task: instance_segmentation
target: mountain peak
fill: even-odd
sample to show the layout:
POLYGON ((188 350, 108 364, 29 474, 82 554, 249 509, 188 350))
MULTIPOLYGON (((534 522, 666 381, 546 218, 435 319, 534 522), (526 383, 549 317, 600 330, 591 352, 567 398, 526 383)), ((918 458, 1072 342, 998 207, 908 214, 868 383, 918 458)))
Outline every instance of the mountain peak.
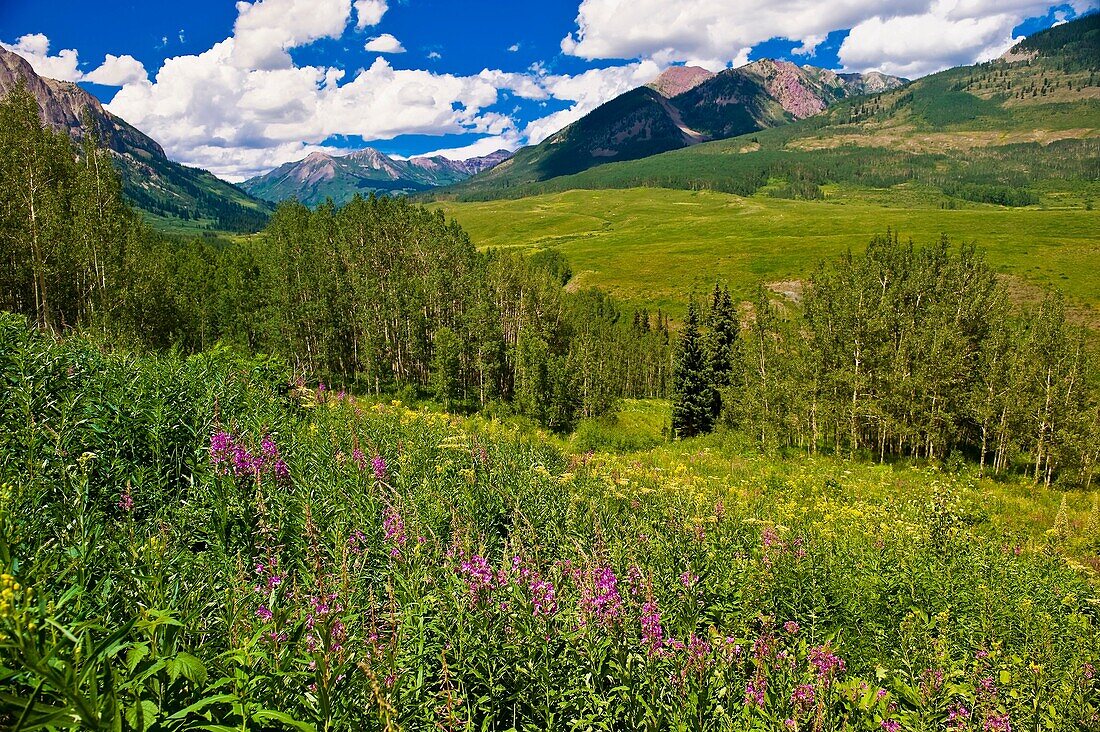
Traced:
POLYGON ((714 73, 697 66, 674 66, 667 69, 646 85, 653 89, 666 98, 672 98, 690 90, 714 76, 714 73))

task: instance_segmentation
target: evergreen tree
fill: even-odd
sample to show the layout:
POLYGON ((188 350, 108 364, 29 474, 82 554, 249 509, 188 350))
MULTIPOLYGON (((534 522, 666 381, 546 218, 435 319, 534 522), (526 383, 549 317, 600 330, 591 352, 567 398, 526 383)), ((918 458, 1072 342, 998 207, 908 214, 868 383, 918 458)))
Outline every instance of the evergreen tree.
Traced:
POLYGON ((713 424, 713 397, 702 340, 699 329, 699 319, 696 305, 693 298, 689 305, 687 315, 677 344, 673 372, 673 399, 672 430, 679 437, 689 437, 708 432, 713 424))

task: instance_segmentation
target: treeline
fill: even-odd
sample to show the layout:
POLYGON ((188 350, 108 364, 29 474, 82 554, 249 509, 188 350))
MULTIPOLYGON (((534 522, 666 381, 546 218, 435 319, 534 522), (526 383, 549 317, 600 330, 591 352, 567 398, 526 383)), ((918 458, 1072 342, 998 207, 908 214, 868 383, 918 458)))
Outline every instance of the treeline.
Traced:
POLYGON ((1068 483, 1090 485, 1100 456, 1100 418, 1083 331, 1067 324, 1061 297, 1053 293, 1036 306, 1018 314, 1009 305, 1006 289, 971 245, 953 249, 946 239, 923 249, 888 235, 876 237, 862 256, 850 255, 821 265, 808 283, 801 309, 775 305, 762 287, 745 328, 737 328, 737 343, 715 350, 727 338, 714 328, 730 319, 712 306, 701 329, 695 325, 694 305, 676 346, 674 381, 674 429, 684 436, 708 430, 716 421, 741 429, 767 448, 785 447, 883 459, 901 457, 942 460, 955 454, 972 457, 984 472, 1000 473, 1023 467, 1034 479, 1048 484, 1060 477, 1068 483), (728 354, 732 361, 726 372, 711 353, 728 354))
POLYGON ((479 253, 456 223, 401 198, 356 199, 340 209, 328 204, 313 211, 293 202, 279 208, 262 234, 242 242, 173 239, 150 231, 122 201, 118 176, 105 152, 89 141, 77 152, 67 136, 43 126, 31 95, 15 92, 0 104, 0 256, 5 265, 0 283, 0 308, 29 315, 42 328, 57 332, 87 325, 126 335, 147 346, 203 350, 220 341, 283 357, 302 374, 377 393, 407 389, 432 394, 450 409, 494 408, 520 412, 553 429, 567 430, 581 417, 609 413, 620 396, 666 396, 670 369, 667 318, 639 314, 630 322, 608 295, 595 290, 567 291, 571 273, 561 254, 550 250, 531 256, 505 251, 479 253))

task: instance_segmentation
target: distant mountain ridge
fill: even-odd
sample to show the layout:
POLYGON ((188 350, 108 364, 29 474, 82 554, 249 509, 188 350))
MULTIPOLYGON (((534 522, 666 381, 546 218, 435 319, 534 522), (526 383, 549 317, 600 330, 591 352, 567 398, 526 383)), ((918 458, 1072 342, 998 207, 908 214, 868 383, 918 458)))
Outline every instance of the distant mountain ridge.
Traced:
POLYGON ((698 67, 678 66, 669 68, 651 82, 616 97, 537 145, 522 148, 508 161, 458 187, 461 191, 486 186, 516 186, 576 173, 609 162, 633 160, 698 144, 774 127, 815 115, 844 99, 901 87, 907 80, 875 72, 864 74, 838 74, 829 70, 765 58, 747 65, 714 73, 698 67))
POLYGON ((80 141, 88 131, 84 128, 85 111, 89 114, 98 129, 103 143, 112 151, 114 161, 121 175, 124 195, 138 208, 152 215, 205 228, 239 231, 253 231, 263 227, 272 208, 267 202, 260 201, 204 170, 188 167, 168 159, 162 147, 155 141, 125 121, 107 111, 97 99, 74 83, 40 77, 24 58, 0 46, 0 97, 4 96, 22 82, 38 104, 44 123, 55 129, 65 131, 75 140, 80 141))
POLYGON ((415 157, 404 160, 392 158, 374 148, 367 148, 342 156, 335 156, 320 152, 312 152, 303 160, 287 163, 269 172, 243 182, 240 188, 259 198, 273 202, 295 199, 309 206, 315 206, 331 198, 337 205, 345 203, 357 194, 366 196, 372 193, 413 193, 459 182, 507 160, 512 154, 507 150, 498 150, 488 155, 462 160, 454 160, 441 156, 415 157))

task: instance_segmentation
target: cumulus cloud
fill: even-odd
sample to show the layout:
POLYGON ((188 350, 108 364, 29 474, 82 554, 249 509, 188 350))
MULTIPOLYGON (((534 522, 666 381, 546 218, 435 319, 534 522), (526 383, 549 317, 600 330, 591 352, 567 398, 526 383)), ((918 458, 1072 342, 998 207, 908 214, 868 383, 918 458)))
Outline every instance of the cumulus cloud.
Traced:
POLYGON ((49 55, 50 41, 46 35, 38 33, 23 35, 12 44, 0 43, 4 48, 17 54, 29 62, 36 74, 49 78, 67 81, 79 81, 83 75, 78 66, 78 52, 73 49, 63 49, 53 56, 49 55))
POLYGON ((521 139, 514 131, 509 133, 484 137, 469 145, 459 147, 445 148, 417 155, 412 157, 427 157, 440 156, 455 160, 465 160, 470 158, 484 156, 502 149, 513 151, 522 145, 521 139))
POLYGON ((519 51, 521 46, 521 44, 519 43, 515 43, 510 46, 509 46, 507 50, 514 53, 519 51))
POLYGON ((389 53, 393 54, 402 53, 406 50, 399 40, 391 34, 387 33, 370 39, 364 46, 365 50, 380 53, 389 53))
POLYGON ((366 27, 376 25, 380 23, 383 16, 388 11, 388 5, 387 0, 355 0, 354 5, 357 20, 356 23, 356 28, 361 30, 366 27))
POLYGON ((661 73, 663 67, 652 59, 627 65, 591 70, 575 75, 539 75, 537 83, 547 97, 574 102, 570 107, 530 122, 523 130, 523 136, 531 144, 536 144, 618 95, 649 82, 661 73))
POLYGON ((265 70, 293 67, 288 50, 322 38, 338 38, 343 34, 351 12, 350 0, 259 0, 250 3, 242 0, 236 4, 238 15, 234 27, 234 44, 231 62, 238 67, 265 70))
POLYGON ((148 83, 148 75, 142 63, 130 55, 116 56, 108 53, 102 65, 91 72, 83 76, 84 81, 111 86, 122 86, 126 84, 148 83))
MULTIPOLYGON (((913 76, 955 65, 988 59, 1012 44, 1011 29, 1027 18, 1045 14, 1053 4, 1048 0, 803 0, 777 0, 763 5, 755 0, 678 0, 582 0, 576 17, 577 29, 561 41, 562 52, 588 59, 653 59, 663 63, 692 62, 714 69, 716 64, 738 65, 754 45, 777 37, 800 43, 793 53, 811 56, 830 31, 853 29, 841 49, 841 62, 851 70, 876 69, 913 76)), ((1078 14, 1088 9, 1095 0, 1071 0, 1070 4, 1078 14)))

